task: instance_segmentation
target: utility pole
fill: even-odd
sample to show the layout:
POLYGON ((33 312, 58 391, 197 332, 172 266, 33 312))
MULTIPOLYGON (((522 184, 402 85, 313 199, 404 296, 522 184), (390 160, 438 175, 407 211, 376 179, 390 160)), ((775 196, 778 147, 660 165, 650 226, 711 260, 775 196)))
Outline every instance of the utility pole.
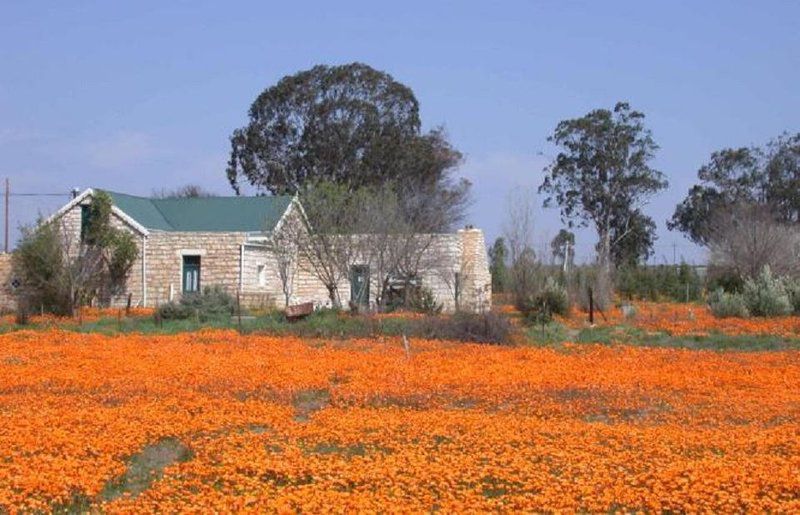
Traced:
POLYGON ((5 253, 9 253, 9 210, 10 188, 10 183, 9 178, 5 178, 5 226, 4 243, 5 253))

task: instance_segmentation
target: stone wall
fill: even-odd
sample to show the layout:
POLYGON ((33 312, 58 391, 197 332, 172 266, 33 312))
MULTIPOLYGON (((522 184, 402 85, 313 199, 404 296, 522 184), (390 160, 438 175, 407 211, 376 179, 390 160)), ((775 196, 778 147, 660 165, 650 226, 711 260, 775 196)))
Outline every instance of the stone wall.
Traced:
POLYGON ((11 287, 12 275, 12 254, 8 253, 0 253, 0 312, 11 312, 16 310, 16 299, 12 285, 11 287))
POLYGON ((225 233, 217 232, 175 232, 151 231, 146 244, 147 305, 154 306, 180 298, 183 288, 183 256, 200 256, 200 287, 219 285, 232 295, 236 295, 236 291, 239 286, 239 270, 241 255, 241 248, 246 239, 246 233, 238 232, 225 233))

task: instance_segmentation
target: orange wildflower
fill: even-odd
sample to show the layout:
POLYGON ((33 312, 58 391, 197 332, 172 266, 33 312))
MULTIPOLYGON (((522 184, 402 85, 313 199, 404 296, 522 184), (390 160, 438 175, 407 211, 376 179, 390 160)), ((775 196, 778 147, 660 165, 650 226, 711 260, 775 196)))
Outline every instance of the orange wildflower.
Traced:
POLYGON ((748 353, 567 345, 563 349, 509 348, 413 340, 410 358, 396 339, 308 344, 300 339, 241 335, 227 331, 206 331, 168 336, 109 336, 54 331, 20 331, 0 336, 0 511, 48 511, 81 498, 94 510, 123 513, 194 511, 448 511, 761 511, 791 512, 800 510, 800 389, 800 352, 790 351, 748 353), (103 487, 125 474, 128 459, 146 446, 171 436, 192 450, 190 459, 168 463, 138 495, 106 496, 103 487))

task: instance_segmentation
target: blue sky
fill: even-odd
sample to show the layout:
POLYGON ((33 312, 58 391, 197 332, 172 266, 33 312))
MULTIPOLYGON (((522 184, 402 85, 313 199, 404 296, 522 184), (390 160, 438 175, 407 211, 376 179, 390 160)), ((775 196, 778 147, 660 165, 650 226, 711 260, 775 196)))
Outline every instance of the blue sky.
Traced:
MULTIPOLYGON (((454 145, 467 156, 460 173, 473 180, 475 201, 469 221, 485 229, 490 240, 500 234, 509 191, 535 191, 552 148, 545 141, 559 120, 625 100, 647 115, 647 122, 661 148, 654 164, 670 178, 670 189, 652 200, 645 210, 660 224, 656 259, 672 261, 673 251, 699 263, 705 254, 663 224, 695 179, 697 169, 716 148, 760 144, 784 131, 800 131, 800 2, 433 2, 162 2, 3 2, 0 6, 0 177, 9 176, 14 192, 65 193, 64 197, 13 197, 11 226, 28 223, 59 205, 72 187, 99 187, 145 195, 157 190, 195 182, 223 195, 232 193, 224 175, 231 131, 247 122, 246 111, 258 93, 283 76, 319 63, 332 64, 361 61, 387 72, 416 91, 426 128, 444 124, 454 145)), ((539 209, 536 235, 543 242, 561 227, 557 211, 539 209)), ((590 255, 595 236, 589 231, 581 231, 578 244, 579 261, 590 255)))

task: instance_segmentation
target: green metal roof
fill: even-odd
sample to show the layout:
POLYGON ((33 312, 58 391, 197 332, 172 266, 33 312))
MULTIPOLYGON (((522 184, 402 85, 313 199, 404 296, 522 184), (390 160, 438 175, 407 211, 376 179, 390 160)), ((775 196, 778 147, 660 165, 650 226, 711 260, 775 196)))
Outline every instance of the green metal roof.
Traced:
POLYGON ((147 229, 154 230, 186 232, 256 232, 272 230, 285 212, 292 200, 290 196, 170 198, 160 199, 140 197, 108 191, 114 205, 147 229))

